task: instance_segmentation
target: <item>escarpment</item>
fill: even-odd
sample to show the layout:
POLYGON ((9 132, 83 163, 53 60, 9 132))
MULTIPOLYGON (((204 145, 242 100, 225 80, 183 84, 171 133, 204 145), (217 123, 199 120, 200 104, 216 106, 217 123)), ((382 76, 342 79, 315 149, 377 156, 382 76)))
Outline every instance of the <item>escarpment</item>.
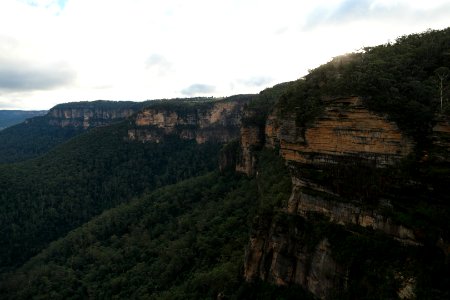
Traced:
POLYGON ((128 139, 143 142, 161 142, 167 136, 177 136, 182 139, 189 140, 194 140, 200 144, 210 141, 223 143, 231 141, 239 138, 239 130, 241 122, 242 112, 245 104, 250 100, 251 96, 245 96, 236 98, 227 99, 218 101, 203 103, 196 105, 170 106, 149 106, 137 114, 133 128, 128 131, 128 139))
POLYGON ((289 213, 296 213, 304 217, 313 212, 325 215, 333 222, 344 225, 352 224, 379 230, 405 243, 417 244, 412 230, 397 224, 380 212, 386 208, 384 204, 371 203, 369 208, 360 206, 362 200, 377 201, 376 197, 385 184, 377 171, 394 165, 411 153, 414 147, 413 141, 399 130, 395 123, 388 121, 386 117, 376 115, 363 106, 358 97, 331 100, 327 103, 323 115, 307 128, 298 128, 293 120, 285 120, 270 116, 266 126, 267 146, 272 147, 279 145, 281 155, 287 162, 291 170, 294 187, 287 209, 289 213), (348 201, 347 197, 355 201, 348 201), (344 201, 338 199, 344 197, 344 201), (374 185, 378 188, 370 187, 374 185))
POLYGON ((51 109, 47 114, 48 122, 51 125, 61 127, 69 127, 82 128, 86 129, 92 127, 107 125, 113 122, 123 120, 131 116, 139 110, 139 105, 134 102, 95 101, 93 102, 86 102, 70 103, 58 105, 51 109))
POLYGON ((375 164, 378 168, 394 164, 411 152, 414 146, 412 140, 403 134, 393 122, 388 121, 386 117, 377 115, 363 106, 360 98, 355 97, 330 100, 326 102, 324 112, 312 125, 305 128, 301 128, 295 125, 295 120, 292 115, 285 118, 278 118, 272 115, 268 120, 266 127, 267 144, 271 146, 279 145, 283 158, 289 162, 295 162, 307 164, 338 164, 342 159, 351 158, 357 158, 375 164))
POLYGON ((273 219, 257 221, 247 249, 244 275, 247 281, 262 280, 278 285, 300 285, 320 299, 330 299, 335 295, 346 291, 350 281, 356 280, 350 270, 355 267, 350 260, 346 262, 336 251, 336 240, 330 239, 330 233, 316 233, 308 231, 310 227, 335 226, 350 236, 369 235, 376 231, 398 247, 420 247, 421 243, 417 237, 415 230, 393 219, 388 212, 393 210, 391 199, 387 198, 394 183, 394 170, 401 161, 413 152, 416 143, 386 117, 369 111, 357 96, 324 101, 324 112, 307 126, 296 125, 295 113, 282 115, 276 110, 269 115, 264 128, 241 127, 241 154, 235 169, 248 175, 256 175, 256 149, 263 146, 274 149, 283 157, 290 172, 293 186, 290 198, 273 219), (317 239, 312 243, 310 235, 317 235, 317 239))

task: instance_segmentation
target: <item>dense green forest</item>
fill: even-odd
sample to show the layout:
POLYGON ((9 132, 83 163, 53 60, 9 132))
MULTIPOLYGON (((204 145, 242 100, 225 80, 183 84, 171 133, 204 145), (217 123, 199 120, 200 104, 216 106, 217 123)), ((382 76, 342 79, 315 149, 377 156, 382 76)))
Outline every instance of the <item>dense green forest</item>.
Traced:
POLYGON ((33 111, 11 110, 0 110, 0 130, 4 130, 2 129, 15 125, 24 121, 27 119, 37 116, 45 115, 46 111, 33 111))
POLYGON ((60 146, 42 157, 21 163, 0 165, 0 210, 2 214, 0 221, 0 264, 2 268, 19 265, 35 254, 52 241, 106 209, 127 201, 146 190, 149 190, 212 170, 216 167, 219 145, 207 143, 199 146, 194 142, 168 138, 165 142, 160 144, 131 142, 126 141, 128 124, 126 122, 117 125, 95 128, 60 146))
POLYGON ((296 111, 298 124, 306 124, 319 115, 324 105, 324 99, 355 95, 362 97, 369 108, 377 112, 387 114, 393 120, 406 132, 412 135, 417 141, 422 142, 430 133, 436 114, 450 114, 450 84, 448 75, 441 88, 440 74, 448 73, 450 66, 450 28, 438 31, 431 30, 423 33, 404 36, 397 39, 395 43, 363 48, 358 52, 336 57, 330 62, 310 71, 310 73, 295 83, 288 92, 282 95, 279 104, 282 113, 296 111), (443 99, 441 109, 441 90, 443 99))
POLYGON ((56 146, 83 132, 83 129, 79 128, 67 127, 63 128, 49 125, 47 116, 31 118, 27 123, 18 124, 0 131, 0 163, 7 163, 21 161, 39 156, 47 152, 56 146))
POLYGON ((270 299, 276 295, 281 297, 289 295, 307 295, 297 289, 274 288, 263 284, 255 285, 244 284, 241 278, 241 270, 250 227, 256 214, 279 206, 289 198, 290 178, 282 160, 267 149, 260 154, 260 176, 252 179, 231 173, 221 175, 215 172, 159 189, 106 212, 52 244, 4 281, 0 291, 12 299, 27 299, 31 297, 42 299, 98 299, 102 298, 139 299, 198 299, 222 297, 247 299, 257 297, 270 299))
MULTIPOLYGON (((447 242, 450 238, 450 157, 450 135, 435 136, 432 130, 437 121, 450 117, 450 28, 399 37, 396 42, 362 49, 358 52, 338 57, 311 71, 304 78, 280 84, 254 95, 233 96, 246 101, 242 124, 264 128, 269 113, 277 112, 279 118, 294 114, 296 125, 304 128, 320 117, 328 101, 341 97, 359 96, 369 109, 394 121, 415 142, 415 151, 395 166, 380 169, 353 161, 320 169, 290 164, 288 168, 275 150, 252 148, 256 163, 255 177, 234 174, 234 165, 221 173, 217 171, 220 150, 241 155, 237 141, 226 146, 212 143, 199 144, 168 135, 161 143, 132 142, 126 138, 128 129, 134 128, 133 119, 87 130, 49 126, 47 117, 39 117, 0 132, 0 298, 15 299, 313 299, 298 286, 278 287, 259 281, 247 283, 242 278, 245 253, 251 235, 258 230, 274 230, 277 235, 290 234, 293 244, 302 243, 312 251, 320 239, 327 238, 332 246, 334 260, 347 267, 346 291, 336 291, 334 299, 389 299, 397 297, 398 283, 396 270, 401 269, 415 278, 417 299, 448 299, 450 279, 447 242), (306 218, 285 212, 291 191, 291 173, 297 169, 304 178, 329 187, 336 193, 329 200, 356 204, 360 207, 375 209, 381 199, 385 201, 384 216, 413 229, 421 246, 406 246, 379 231, 360 227, 334 224, 319 214, 306 218)), ((199 111, 225 99, 201 98, 150 101, 138 104, 103 101, 62 104, 60 108, 107 108, 114 104, 119 108, 133 107, 177 110, 180 114, 199 111)), ((305 187, 304 194, 322 192, 305 187)))

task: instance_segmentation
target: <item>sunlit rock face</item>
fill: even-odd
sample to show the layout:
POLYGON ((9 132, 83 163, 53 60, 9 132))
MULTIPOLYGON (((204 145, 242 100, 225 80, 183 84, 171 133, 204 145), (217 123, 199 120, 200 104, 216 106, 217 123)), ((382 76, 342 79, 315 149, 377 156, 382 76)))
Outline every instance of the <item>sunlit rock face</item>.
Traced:
POLYGON ((375 114, 364 107, 358 97, 329 100, 323 114, 310 126, 303 128, 296 126, 294 115, 278 118, 273 115, 269 117, 266 127, 267 144, 273 147, 279 145, 283 158, 288 161, 317 164, 337 163, 344 157, 356 157, 370 161, 381 167, 393 164, 411 152, 414 146, 412 140, 402 133, 395 123, 388 121, 386 117, 375 114))
MULTIPOLYGON (((413 230, 397 223, 383 213, 390 207, 389 199, 377 200, 371 203, 369 207, 364 204, 364 193, 364 187, 354 187, 358 192, 362 192, 360 199, 348 199, 336 179, 343 170, 370 169, 369 175, 378 180, 377 171, 393 167, 413 151, 415 145, 412 139, 399 130, 398 126, 383 116, 369 111, 358 97, 349 97, 325 101, 324 112, 308 126, 302 127, 297 125, 294 114, 281 115, 278 111, 274 111, 267 119, 264 128, 241 128, 241 158, 235 169, 252 176, 258 176, 255 171, 256 160, 252 148, 264 146, 276 150, 284 159, 290 171, 293 185, 291 196, 286 205, 282 209, 284 216, 293 216, 309 223, 310 216, 321 216, 331 223, 346 226, 358 226, 380 232, 406 246, 421 246, 413 230)), ((244 267, 245 278, 249 281, 260 279, 278 285, 300 285, 320 299, 330 299, 336 291, 345 290, 349 279, 345 265, 337 263, 333 258, 332 246, 326 237, 307 247, 302 229, 294 224, 275 219, 270 221, 260 220, 255 226, 249 242, 244 267)), ((361 178, 354 183, 364 182, 364 178, 361 178)), ((364 175, 354 173, 355 178, 364 175)), ((403 297, 407 293, 402 290, 403 297)))
POLYGON ((385 217, 376 209, 363 209, 356 203, 333 201, 329 200, 340 196, 339 190, 314 179, 310 176, 305 176, 304 168, 312 169, 317 173, 325 173, 339 165, 352 165, 357 163, 362 166, 366 165, 375 168, 384 168, 396 164, 403 158, 410 154, 414 147, 412 140, 400 131, 396 124, 390 121, 386 117, 375 114, 364 107, 358 97, 352 97, 332 100, 326 103, 325 111, 316 121, 306 128, 296 126, 292 116, 285 118, 278 118, 273 115, 269 117, 265 128, 266 136, 266 143, 268 147, 279 147, 280 154, 290 166, 294 188, 287 208, 290 213, 295 213, 305 217, 311 212, 320 213, 330 218, 331 221, 341 224, 354 224, 380 230, 406 243, 416 243, 412 231, 402 226, 394 224, 391 219, 385 217))

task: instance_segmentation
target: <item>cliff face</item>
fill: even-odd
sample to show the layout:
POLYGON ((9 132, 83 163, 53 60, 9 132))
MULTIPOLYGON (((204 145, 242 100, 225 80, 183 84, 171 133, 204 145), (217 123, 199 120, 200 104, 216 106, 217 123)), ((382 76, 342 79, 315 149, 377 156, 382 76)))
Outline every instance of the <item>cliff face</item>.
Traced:
POLYGON ((450 118, 448 117, 442 116, 436 120, 436 124, 433 128, 433 144, 440 148, 438 159, 445 162, 450 162, 450 118))
POLYGON ((256 126, 242 126, 240 130, 240 138, 241 152, 238 158, 236 165, 236 171, 249 175, 253 175, 255 170, 256 158, 254 154, 255 150, 261 148, 264 144, 264 134, 263 129, 256 126))
POLYGON ((62 127, 81 127, 85 129, 92 127, 100 126, 109 124, 115 121, 127 118, 133 115, 137 110, 131 107, 123 107, 119 108, 113 107, 109 108, 105 107, 98 107, 86 105, 86 107, 71 107, 67 105, 65 106, 57 106, 49 111, 48 116, 50 125, 62 127))
POLYGON ((272 146, 279 145, 281 150, 281 154, 286 161, 310 164, 337 164, 344 158, 356 157, 374 163, 377 167, 381 167, 393 164, 410 153, 413 147, 412 141, 400 132, 395 123, 387 121, 386 117, 376 115, 365 108, 358 97, 336 99, 326 103, 325 112, 310 126, 306 128, 300 128, 295 125, 295 118, 291 115, 282 119, 272 116, 268 119, 265 131, 268 145, 272 146))
POLYGON ((302 228, 294 223, 286 223, 285 220, 278 219, 269 224, 264 224, 255 228, 251 235, 244 268, 245 279, 250 282, 256 278, 278 285, 285 286, 296 284, 300 285, 319 298, 327 298, 331 290, 346 285, 346 270, 333 259, 329 241, 325 238, 319 240, 313 247, 309 247, 304 241, 302 228))
MULTIPOLYGON (((262 145, 277 150, 285 160, 290 170, 293 186, 290 198, 286 206, 282 208, 282 214, 287 218, 295 217, 307 222, 314 220, 319 215, 331 223, 345 226, 355 226, 380 232, 404 245, 413 247, 421 245, 412 229, 397 223, 384 213, 392 208, 389 199, 377 199, 377 190, 371 186, 383 187, 385 179, 379 174, 393 166, 412 152, 414 145, 413 141, 401 132, 396 125, 385 117, 374 114, 365 108, 358 97, 352 97, 327 101, 323 114, 310 125, 305 127, 296 126, 294 114, 280 117, 277 110, 268 117, 264 130, 265 135, 261 139, 256 128, 241 128, 242 163, 237 165, 236 170, 251 175, 255 174, 255 157, 251 149, 262 145)), ((332 246, 326 236, 315 243, 314 247, 306 247, 304 240, 300 237, 305 235, 302 229, 273 219, 270 224, 259 225, 250 238, 245 265, 245 277, 249 282, 258 278, 279 285, 299 284, 321 299, 329 299, 334 292, 346 289, 348 278, 345 264, 339 264, 333 258, 332 246)))
MULTIPOLYGON (((394 224, 392 220, 383 216, 380 211, 386 208, 382 205, 363 209, 358 203, 331 201, 343 195, 342 190, 337 183, 328 184, 316 179, 324 173, 329 174, 335 172, 334 177, 338 176, 334 170, 339 167, 376 169, 385 168, 398 162, 412 152, 414 145, 412 140, 403 134, 394 123, 390 122, 385 118, 372 113, 362 106, 359 97, 352 98, 338 99, 327 104, 324 114, 319 118, 309 128, 298 128, 292 119, 280 120, 271 115, 266 127, 267 144, 271 147, 278 144, 280 148, 280 154, 287 162, 292 170, 292 177, 294 188, 287 209, 289 213, 294 213, 306 217, 311 212, 323 214, 333 222, 344 225, 353 224, 380 230, 393 237, 405 243, 416 244, 413 232, 403 226, 394 224), (306 169, 316 174, 305 174, 306 169)), ((354 184, 363 184, 357 179, 354 184)), ((361 174, 361 176, 369 176, 372 174, 361 174)))
POLYGON ((248 99, 241 99, 239 100, 225 100, 196 107, 186 107, 178 108, 174 107, 160 108, 150 107, 145 109, 138 114, 135 121, 135 128, 128 131, 128 136, 130 140, 135 140, 143 142, 160 142, 167 135, 175 135, 182 139, 192 139, 199 143, 205 143, 206 141, 223 142, 227 142, 239 138, 239 130, 243 108, 248 99))

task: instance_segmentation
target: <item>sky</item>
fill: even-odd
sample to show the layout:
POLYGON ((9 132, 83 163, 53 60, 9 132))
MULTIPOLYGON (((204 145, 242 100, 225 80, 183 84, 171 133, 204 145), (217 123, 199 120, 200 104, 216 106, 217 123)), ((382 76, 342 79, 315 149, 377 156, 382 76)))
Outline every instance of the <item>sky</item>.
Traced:
POLYGON ((48 109, 59 103, 102 99, 143 101, 150 99, 203 96, 220 97, 246 93, 256 93, 275 84, 300 78, 313 69, 339 55, 356 51, 364 47, 393 42, 399 36, 434 29, 442 29, 450 26, 450 1, 446 0, 276 0, 37 0, 0 0, 0 109, 48 109))

